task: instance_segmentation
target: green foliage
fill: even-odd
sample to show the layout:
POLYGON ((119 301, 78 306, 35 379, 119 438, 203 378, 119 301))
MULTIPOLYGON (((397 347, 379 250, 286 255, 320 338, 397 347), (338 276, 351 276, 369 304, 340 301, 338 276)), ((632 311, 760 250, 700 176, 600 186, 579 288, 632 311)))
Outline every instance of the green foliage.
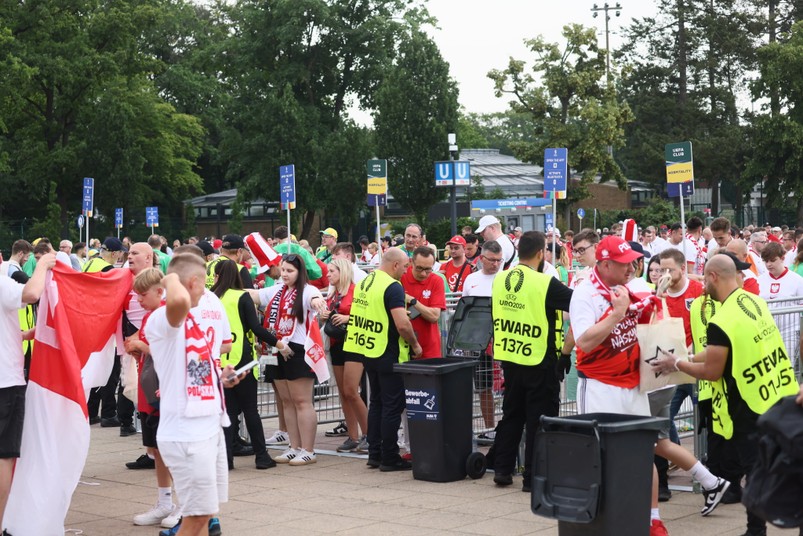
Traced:
POLYGON ((378 154, 388 158, 389 189, 395 200, 414 214, 419 223, 424 222, 428 208, 445 198, 447 189, 435 187, 433 177, 433 161, 448 159, 448 133, 456 131, 458 119, 457 90, 455 82, 449 76, 448 65, 443 59, 433 41, 421 31, 413 30, 410 36, 403 40, 400 46, 398 63, 388 73, 376 96, 377 110, 375 117, 375 128, 378 154))
MULTIPOLYGON (((629 218, 634 219, 638 224, 641 229, 650 225, 658 227, 663 224, 669 225, 680 221, 680 214, 679 207, 669 200, 656 200, 648 206, 640 209, 605 211, 601 212, 597 224, 598 228, 610 227, 614 224, 629 218)), ((690 218, 693 214, 686 213, 686 219, 690 218)), ((588 224, 593 224, 593 219, 590 219, 588 224)), ((697 214, 702 217, 702 214, 697 214)))
POLYGON ((568 147, 570 167, 580 175, 579 185, 569 191, 570 201, 577 201, 588 197, 586 185, 599 173, 602 181, 613 180, 623 189, 626 185, 625 176, 608 151, 608 147, 618 148, 624 145, 624 125, 633 120, 628 104, 618 102, 612 89, 605 86, 605 52, 597 46, 595 30, 574 24, 563 27, 563 33, 566 43, 562 50, 558 44, 548 43, 541 37, 525 41, 535 57, 531 75, 524 61, 511 59, 506 69, 492 71, 487 74, 494 82, 496 96, 510 95, 515 99, 509 103, 512 112, 529 116, 534 126, 532 140, 509 142, 513 154, 523 161, 543 165, 544 148, 552 147, 568 147))
MULTIPOLYGON (((439 249, 443 249, 447 241, 452 237, 451 232, 451 219, 444 218, 429 224, 425 230, 428 242, 436 245, 439 249)), ((474 230, 477 226, 477 221, 468 217, 459 217, 457 221, 457 230, 459 235, 463 226, 469 226, 474 230)))

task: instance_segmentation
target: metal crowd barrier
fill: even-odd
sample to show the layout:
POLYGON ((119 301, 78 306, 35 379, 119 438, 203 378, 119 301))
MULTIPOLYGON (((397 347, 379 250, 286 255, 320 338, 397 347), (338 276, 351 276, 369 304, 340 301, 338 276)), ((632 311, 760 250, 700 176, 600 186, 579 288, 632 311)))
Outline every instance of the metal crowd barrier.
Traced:
MULTIPOLYGON (((481 395, 479 390, 475 389, 473 416, 473 428, 479 444, 492 444, 493 426, 486 425, 481 406, 482 399, 487 404, 492 403, 495 424, 501 417, 503 377, 498 363, 494 362, 494 367, 477 374, 476 385, 489 387, 492 396, 481 395)), ((793 363, 798 381, 801 381, 800 346, 800 323, 803 312, 803 299, 793 298, 782 300, 775 300, 771 305, 771 311, 786 344, 790 359, 793 363)), ((344 420, 336 385, 333 376, 329 381, 314 387, 314 404, 319 424, 336 423, 344 420)), ((687 438, 695 435, 696 392, 693 397, 685 399, 675 419, 676 427, 681 438, 687 438)), ((560 415, 572 415, 577 413, 576 400, 577 377, 576 367, 572 367, 561 387, 560 415)), ((258 392, 258 406, 263 419, 277 418, 276 396, 269 384, 260 382, 258 392)), ((446 348, 446 339, 456 305, 461 297, 461 293, 447 293, 446 299, 447 309, 441 315, 439 322, 442 339, 442 348, 446 348)), ((699 458, 705 449, 705 444, 695 440, 695 455, 699 458)), ((245 429, 241 427, 243 434, 245 429)))

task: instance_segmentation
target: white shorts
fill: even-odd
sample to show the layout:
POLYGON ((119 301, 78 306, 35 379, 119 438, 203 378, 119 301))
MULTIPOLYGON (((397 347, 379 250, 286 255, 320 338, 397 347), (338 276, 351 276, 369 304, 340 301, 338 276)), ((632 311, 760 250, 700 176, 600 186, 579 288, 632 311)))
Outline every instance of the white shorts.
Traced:
POLYGON ((610 413, 651 416, 647 393, 641 393, 639 387, 628 389, 611 385, 589 378, 578 378, 577 395, 577 401, 578 413, 582 414, 589 413, 610 413))
POLYGON ((172 476, 181 507, 182 514, 186 516, 197 516, 214 515, 219 512, 219 505, 228 501, 228 467, 224 434, 221 428, 218 434, 206 440, 190 442, 159 441, 159 451, 172 476))

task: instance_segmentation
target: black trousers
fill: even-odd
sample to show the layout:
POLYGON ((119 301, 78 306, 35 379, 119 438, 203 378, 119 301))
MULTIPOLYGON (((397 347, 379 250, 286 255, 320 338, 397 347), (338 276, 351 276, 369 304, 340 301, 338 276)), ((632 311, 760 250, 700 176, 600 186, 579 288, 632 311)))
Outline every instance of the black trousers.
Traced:
POLYGON ((367 438, 369 446, 369 459, 378 460, 383 464, 391 465, 399 461, 398 430, 401 423, 402 412, 405 408, 404 383, 401 375, 392 371, 392 363, 377 359, 365 358, 365 365, 366 372, 370 385, 370 399, 368 407, 368 427, 367 438))
MULTIPOLYGON (((708 451, 709 455, 708 464, 709 470, 714 474, 730 481, 738 483, 744 474, 749 474, 758 456, 758 434, 740 435, 735 433, 731 439, 727 440, 718 434, 711 432, 708 436, 708 451)), ((766 529, 766 522, 762 519, 747 510, 747 529, 752 532, 760 532, 766 529)))
POLYGON ((92 389, 87 403, 89 416, 93 417, 98 415, 98 411, 100 408, 100 417, 106 419, 117 416, 123 426, 128 426, 133 425, 134 411, 135 407, 133 402, 126 398, 123 394, 123 388, 120 384, 120 377, 121 365, 120 356, 115 355, 113 367, 106 385, 101 387, 92 389))
POLYGON ((241 412, 244 417, 244 422, 250 436, 252 446, 257 457, 267 454, 263 427, 257 404, 257 381, 252 372, 248 373, 245 378, 232 388, 224 389, 227 412, 231 421, 232 425, 224 429, 226 442, 227 454, 229 461, 233 460, 233 452, 234 442, 239 432, 238 417, 241 412))
POLYGON ((546 357, 541 366, 524 366, 508 362, 501 362, 505 381, 505 387, 503 399, 503 416, 497 426, 494 444, 494 471, 500 474, 510 474, 514 472, 517 453, 523 431, 526 425, 524 476, 525 480, 531 478, 535 434, 540 425, 541 415, 554 416, 559 415, 560 399, 560 384, 556 375, 555 358, 546 357))

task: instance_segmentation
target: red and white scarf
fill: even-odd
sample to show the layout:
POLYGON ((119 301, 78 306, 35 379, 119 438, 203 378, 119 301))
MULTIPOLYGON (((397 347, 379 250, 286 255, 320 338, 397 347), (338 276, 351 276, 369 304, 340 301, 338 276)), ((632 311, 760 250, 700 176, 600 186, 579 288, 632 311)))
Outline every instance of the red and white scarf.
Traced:
POLYGON ((271 302, 268 317, 268 326, 275 331, 277 338, 291 337, 295 330, 297 320, 292 311, 296 298, 297 292, 296 288, 289 288, 285 286, 276 294, 271 302))
POLYGON ((696 249, 695 273, 698 275, 703 275, 703 271, 705 263, 707 250, 707 246, 700 246, 698 239, 693 236, 689 233, 686 234, 686 239, 690 241, 696 249))
POLYGON ((185 388, 187 399, 185 417, 198 417, 222 414, 221 419, 222 426, 229 426, 228 417, 225 407, 225 398, 222 391, 220 372, 213 359, 211 349, 204 333, 195 320, 192 314, 188 314, 185 320, 185 388), (215 402, 215 390, 218 390, 219 402, 215 402))
MULTIPOLYGON (((624 286, 628 293, 630 298, 630 304, 628 308, 628 314, 633 314, 638 316, 645 312, 649 311, 654 306, 660 303, 659 299, 653 295, 649 295, 639 299, 628 287, 624 286)), ((597 267, 594 267, 589 276, 589 280, 600 293, 600 295, 610 303, 612 302, 611 297, 612 290, 602 282, 598 272, 597 267)))

